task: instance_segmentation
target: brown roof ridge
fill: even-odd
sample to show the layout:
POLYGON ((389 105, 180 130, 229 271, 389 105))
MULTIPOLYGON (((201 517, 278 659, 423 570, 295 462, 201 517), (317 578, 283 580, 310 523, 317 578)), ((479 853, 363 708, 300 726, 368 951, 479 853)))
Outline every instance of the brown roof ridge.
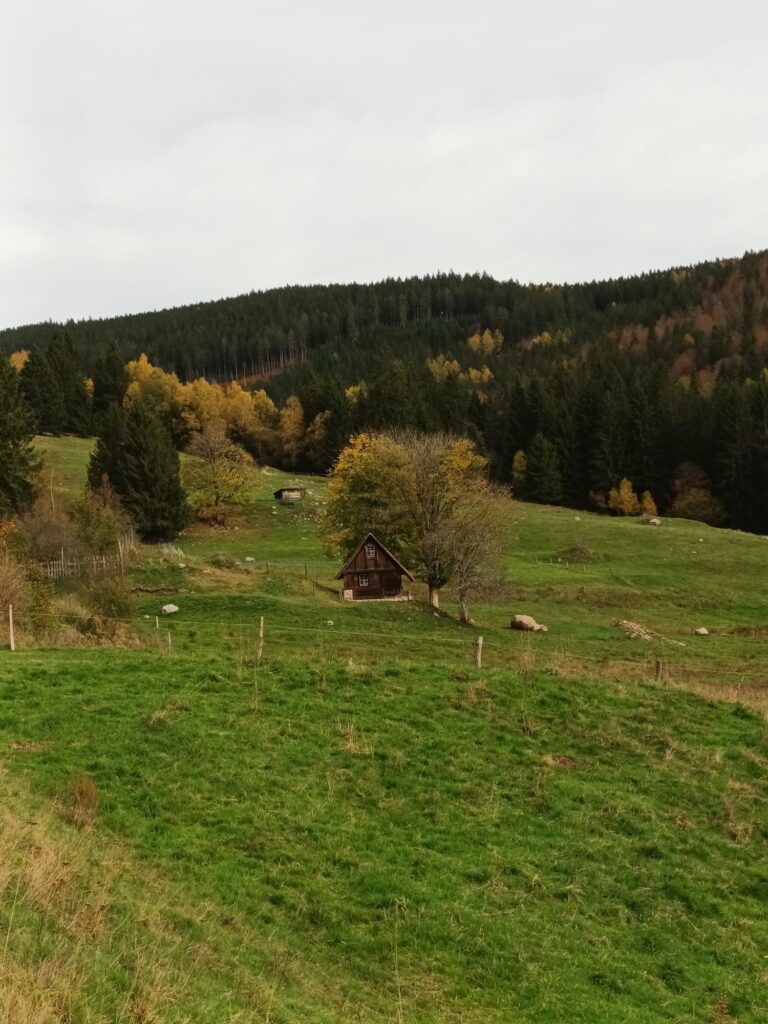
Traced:
POLYGON ((371 540, 382 549, 386 555, 402 572, 413 583, 414 577, 410 572, 374 534, 370 530, 354 550, 349 558, 335 578, 340 580, 357 555, 367 542, 371 540))

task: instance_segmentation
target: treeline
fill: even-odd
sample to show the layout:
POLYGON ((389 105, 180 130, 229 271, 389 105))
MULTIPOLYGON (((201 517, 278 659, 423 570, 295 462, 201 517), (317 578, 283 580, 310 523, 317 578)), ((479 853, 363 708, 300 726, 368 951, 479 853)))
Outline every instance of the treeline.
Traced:
POLYGON ((527 499, 586 507, 632 508, 632 501, 610 501, 624 479, 638 498, 647 493, 660 511, 768 533, 768 396, 768 253, 749 253, 740 259, 575 286, 525 286, 480 275, 443 275, 375 284, 281 289, 164 312, 67 325, 65 333, 48 324, 3 333, 0 338, 21 368, 22 388, 42 430, 84 430, 83 407, 100 416, 109 401, 129 402, 139 393, 154 406, 180 450, 207 418, 224 421, 229 437, 259 460, 310 471, 327 471, 352 434, 391 428, 467 435, 487 458, 491 475, 527 499), (60 402, 44 400, 52 381, 67 383, 66 424, 56 421, 60 402))
MULTIPOLYGON (((275 372, 328 346, 348 343, 365 353, 385 340, 426 345, 436 353, 448 345, 459 342, 475 323, 501 330, 511 348, 543 332, 570 331, 573 339, 592 338, 627 323, 652 323, 662 316, 696 307, 707 293, 720 288, 734 271, 751 280, 758 276, 759 254, 748 254, 741 259, 710 262, 693 267, 575 285, 522 285, 515 281, 497 281, 486 274, 439 274, 422 278, 390 279, 370 285, 289 286, 236 297, 154 312, 66 323, 66 328, 79 350, 88 373, 109 344, 114 343, 125 361, 145 352, 151 361, 187 380, 200 376, 221 380, 275 372)), ((46 344, 56 324, 44 323, 0 331, 0 343, 8 351, 46 344)))

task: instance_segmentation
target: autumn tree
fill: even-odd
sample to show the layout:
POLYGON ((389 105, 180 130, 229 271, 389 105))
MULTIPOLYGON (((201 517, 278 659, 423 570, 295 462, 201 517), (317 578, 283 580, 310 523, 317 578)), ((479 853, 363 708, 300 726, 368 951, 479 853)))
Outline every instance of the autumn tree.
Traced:
POLYGON ((449 542, 454 526, 462 521, 462 505, 472 495, 487 488, 484 470, 485 462, 470 441, 445 434, 424 435, 412 431, 356 435, 342 452, 332 472, 329 487, 325 531, 328 542, 346 552, 352 550, 361 537, 371 530, 405 561, 428 586, 430 604, 439 606, 439 591, 451 580, 457 560, 455 549, 449 542))
POLYGON ((631 481, 624 477, 620 482, 619 488, 613 488, 609 491, 607 503, 609 509, 620 515, 633 516, 640 514, 641 508, 640 502, 637 495, 634 491, 631 481))
POLYGON ((511 523, 512 506, 507 496, 500 489, 489 487, 471 491, 463 498, 450 521, 440 529, 438 537, 442 551, 442 559, 458 597, 460 622, 469 623, 468 603, 471 596, 498 592, 503 583, 502 560, 503 536, 511 523))
POLYGON ((645 517, 650 518, 656 517, 658 511, 656 503, 650 491, 647 490, 643 492, 640 502, 640 511, 645 517))
POLYGON ((190 458, 185 465, 183 475, 185 485, 189 492, 192 506, 196 514, 203 519, 210 519, 223 525, 227 506, 239 499, 247 488, 255 481, 256 472, 252 457, 227 437, 222 423, 207 425, 201 432, 194 435, 187 449, 190 458))

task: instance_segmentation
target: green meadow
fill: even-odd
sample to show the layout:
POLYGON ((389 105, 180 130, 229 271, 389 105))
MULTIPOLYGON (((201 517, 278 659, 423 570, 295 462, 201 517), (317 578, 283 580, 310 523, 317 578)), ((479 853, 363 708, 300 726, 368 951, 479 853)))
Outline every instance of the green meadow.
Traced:
MULTIPOLYGON (((519 505, 504 560, 509 589, 473 607, 474 626, 460 627, 450 592, 436 616, 417 585, 411 603, 355 606, 338 601, 335 571, 317 536, 325 482, 308 477, 305 504, 281 507, 271 493, 293 477, 267 469, 228 528, 190 527, 174 546, 140 550, 128 569, 132 603, 114 646, 40 647, 30 638, 15 654, 0 649, 0 893, 0 1003, 10 1021, 137 1022, 527 1022, 756 1022, 768 1019, 767 733, 764 715, 768 685, 767 539, 666 519, 660 527, 555 508, 519 505), (519 634, 507 628, 516 611, 531 614, 550 628, 546 634, 519 634), (619 619, 641 625, 651 639, 631 638, 619 619), (484 637, 482 670, 473 661, 479 635, 484 637), (172 618, 158 614, 168 600, 181 608, 172 618), (259 621, 264 617, 264 656, 258 657, 259 621)), ((87 442, 43 439, 69 495, 82 487, 87 442)))

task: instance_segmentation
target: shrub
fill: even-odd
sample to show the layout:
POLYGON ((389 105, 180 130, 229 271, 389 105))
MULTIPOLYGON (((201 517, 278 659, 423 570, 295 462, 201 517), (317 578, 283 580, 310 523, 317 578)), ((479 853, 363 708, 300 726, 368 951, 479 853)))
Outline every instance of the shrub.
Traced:
POLYGON ((130 611, 130 600, 123 576, 108 577, 92 580, 86 587, 83 594, 83 601, 91 616, 87 623, 87 631, 96 633, 107 638, 113 638, 124 632, 120 620, 126 618, 130 611))

